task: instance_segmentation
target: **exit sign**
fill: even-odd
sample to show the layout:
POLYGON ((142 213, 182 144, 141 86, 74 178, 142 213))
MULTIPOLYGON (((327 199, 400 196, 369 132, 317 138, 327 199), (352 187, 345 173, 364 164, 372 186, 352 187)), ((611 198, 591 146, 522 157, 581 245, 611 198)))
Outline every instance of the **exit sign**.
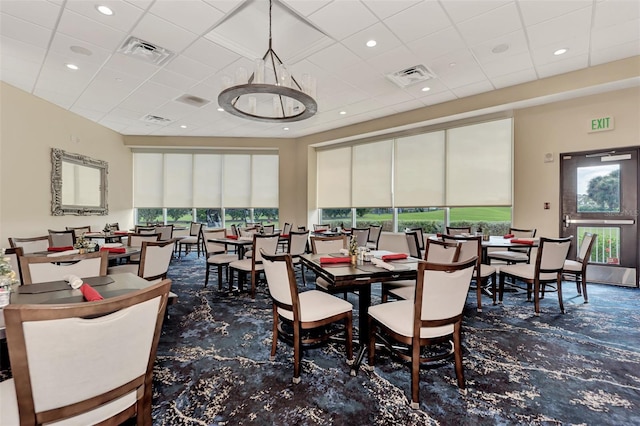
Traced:
POLYGON ((614 130, 614 118, 610 116, 605 117, 597 118, 590 120, 589 127, 589 133, 605 131, 614 130))

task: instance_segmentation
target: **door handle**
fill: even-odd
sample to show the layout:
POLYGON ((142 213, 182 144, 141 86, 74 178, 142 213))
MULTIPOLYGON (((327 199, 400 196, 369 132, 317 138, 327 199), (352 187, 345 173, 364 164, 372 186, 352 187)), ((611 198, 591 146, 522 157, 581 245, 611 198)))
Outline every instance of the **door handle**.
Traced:
POLYGON ((570 216, 568 215, 564 215, 563 221, 564 225, 565 228, 569 228, 570 224, 570 216))

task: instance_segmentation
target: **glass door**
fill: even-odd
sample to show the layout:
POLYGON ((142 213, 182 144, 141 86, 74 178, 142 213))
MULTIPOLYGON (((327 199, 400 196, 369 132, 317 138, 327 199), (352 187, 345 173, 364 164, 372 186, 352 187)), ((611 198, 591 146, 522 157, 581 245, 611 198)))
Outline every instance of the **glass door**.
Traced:
POLYGON ((629 148, 616 151, 561 154, 561 236, 573 235, 575 239, 569 257, 575 259, 576 253, 585 232, 590 232, 598 235, 590 260, 589 281, 638 286, 639 245, 637 220, 638 216, 638 148, 629 148))

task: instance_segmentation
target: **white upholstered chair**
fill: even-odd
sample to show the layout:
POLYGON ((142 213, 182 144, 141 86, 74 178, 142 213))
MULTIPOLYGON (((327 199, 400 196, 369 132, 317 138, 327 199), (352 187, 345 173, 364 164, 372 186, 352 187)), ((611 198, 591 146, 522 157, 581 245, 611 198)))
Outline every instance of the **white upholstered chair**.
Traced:
POLYGON ((588 303, 588 298, 586 285, 587 281, 586 277, 587 267, 591 254, 592 249, 597 239, 597 234, 588 233, 584 233, 576 259, 577 260, 566 259, 564 265, 563 270, 563 274, 566 278, 567 275, 575 277, 578 294, 582 294, 584 299, 584 303, 588 303))
MULTIPOLYGON (((144 234, 146 233, 134 233, 129 235, 127 241, 127 247, 142 247, 142 243, 146 241, 149 242, 155 242, 160 240, 160 234, 156 233, 144 234)), ((136 254, 129 257, 129 263, 140 263, 140 254, 136 254)))
POLYGON ((369 366, 374 367, 377 334, 387 336, 388 348, 403 359, 411 362, 411 408, 419 409, 419 374, 420 364, 436 361, 451 356, 451 352, 425 358, 421 354, 421 348, 431 344, 450 341, 452 345, 452 350, 455 360, 455 370, 459 388, 464 389, 465 385, 462 360, 461 333, 463 310, 476 262, 476 257, 463 262, 443 264, 421 262, 418 266, 416 285, 413 299, 390 302, 371 306, 368 311, 369 331, 369 366), (405 346, 399 347, 391 343, 390 339, 405 346))
MULTIPOLYGON (((530 259, 531 247, 514 247, 506 250, 490 251, 487 254, 489 265, 493 259, 505 262, 508 264, 525 263, 530 263, 530 259)), ((511 235, 515 238, 533 238, 536 234, 536 229, 526 229, 510 228, 509 233, 511 235)))
POLYGON ((271 255, 262 252, 263 264, 269 290, 273 303, 273 332, 271 352, 271 360, 275 359, 278 337, 291 340, 294 348, 294 368, 293 383, 300 383, 300 378, 302 355, 302 346, 306 344, 316 344, 326 340, 331 336, 339 332, 346 332, 346 340, 347 356, 350 361, 353 357, 352 344, 352 304, 324 292, 313 290, 298 293, 292 259, 289 254, 271 255), (293 336, 285 335, 279 325, 280 321, 291 323, 293 336), (324 326, 341 321, 345 322, 344 328, 336 330, 324 326), (310 329, 321 330, 321 335, 307 334, 303 332, 310 329))
POLYGON ((44 252, 48 250, 49 244, 49 236, 32 237, 26 238, 12 237, 8 239, 9 241, 10 247, 14 248, 17 247, 21 247, 23 251, 23 254, 39 252, 44 252))
POLYGON ((561 284, 563 267, 569 251, 572 237, 555 239, 542 237, 540 243, 537 254, 535 264, 526 264, 522 263, 513 265, 501 266, 499 274, 499 303, 503 302, 504 282, 506 277, 523 281, 527 284, 527 300, 531 301, 531 293, 533 290, 534 296, 535 315, 539 315, 540 309, 540 300, 541 292, 544 292, 544 285, 548 283, 552 283, 556 285, 560 310, 564 313, 561 284))
POLYGON ((304 265, 301 261, 300 256, 306 253, 307 251, 309 239, 309 231, 289 231, 287 239, 288 252, 291 256, 294 267, 299 265, 303 284, 306 286, 306 279, 304 271, 304 265))
POLYGON ((74 246, 76 238, 75 235, 75 231, 71 230, 60 231, 48 230, 49 238, 49 247, 63 247, 74 246))
POLYGON ((381 236, 382 230, 382 225, 369 225, 369 237, 367 243, 367 248, 374 250, 378 250, 379 242, 381 236))
POLYGON ((208 284, 210 273, 210 269, 214 266, 217 270, 218 280, 218 289, 222 291, 222 282, 223 270, 226 271, 227 279, 229 283, 229 272, 228 267, 230 263, 238 259, 237 254, 229 253, 225 244, 211 241, 209 239, 225 239, 227 231, 223 228, 222 229, 208 230, 202 231, 206 257, 205 288, 208 284))
MULTIPOLYGON (((347 249, 347 237, 343 235, 337 236, 326 236, 328 237, 314 236, 310 236, 311 244, 311 249, 313 254, 320 254, 339 253, 341 249, 347 249)), ((325 279, 321 277, 316 277, 316 288, 325 291, 329 291, 330 283, 325 279)), ((345 297, 346 299, 346 292, 344 292, 345 297)))
POLYGON ((50 256, 24 256, 20 257, 20 267, 24 284, 32 284, 52 281, 63 280, 66 275, 74 275, 83 278, 107 275, 108 255, 107 250, 83 254, 74 254, 50 256))
POLYGON ((133 417, 137 425, 151 425, 152 381, 153 367, 171 281, 165 280, 160 283, 138 291, 96 302, 55 305, 10 305, 4 308, 8 346, 13 378, 0 382, 0 425, 14 425, 58 424, 63 425, 120 424, 133 417))
POLYGON ((239 289, 243 291, 244 276, 249 273, 251 277, 251 297, 255 299, 255 294, 258 282, 259 275, 263 270, 261 250, 265 253, 272 254, 276 253, 279 240, 279 233, 273 234, 253 234, 253 241, 252 245, 251 258, 245 259, 237 260, 229 264, 230 278, 230 286, 233 282, 233 274, 235 270, 239 275, 239 289))
POLYGON ((202 243, 202 223, 192 222, 190 225, 189 236, 182 238, 178 240, 178 255, 181 256, 182 250, 184 247, 184 254, 187 255, 191 247, 195 246, 197 251, 197 255, 199 259, 202 243))

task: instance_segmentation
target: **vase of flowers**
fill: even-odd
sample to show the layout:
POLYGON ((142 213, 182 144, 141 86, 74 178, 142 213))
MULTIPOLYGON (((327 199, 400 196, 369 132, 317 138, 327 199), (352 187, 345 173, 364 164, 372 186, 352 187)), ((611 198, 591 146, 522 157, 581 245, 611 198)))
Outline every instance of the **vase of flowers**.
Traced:
POLYGON ((10 300, 10 294, 13 289, 14 285, 18 284, 18 281, 16 275, 11 266, 9 257, 5 255, 5 248, 1 249, 0 262, 0 308, 1 308, 9 304, 10 300))
POLYGON ((349 248, 348 248, 350 259, 351 257, 351 264, 356 265, 357 263, 357 255, 358 249, 357 240, 355 236, 351 236, 349 243, 349 248))

